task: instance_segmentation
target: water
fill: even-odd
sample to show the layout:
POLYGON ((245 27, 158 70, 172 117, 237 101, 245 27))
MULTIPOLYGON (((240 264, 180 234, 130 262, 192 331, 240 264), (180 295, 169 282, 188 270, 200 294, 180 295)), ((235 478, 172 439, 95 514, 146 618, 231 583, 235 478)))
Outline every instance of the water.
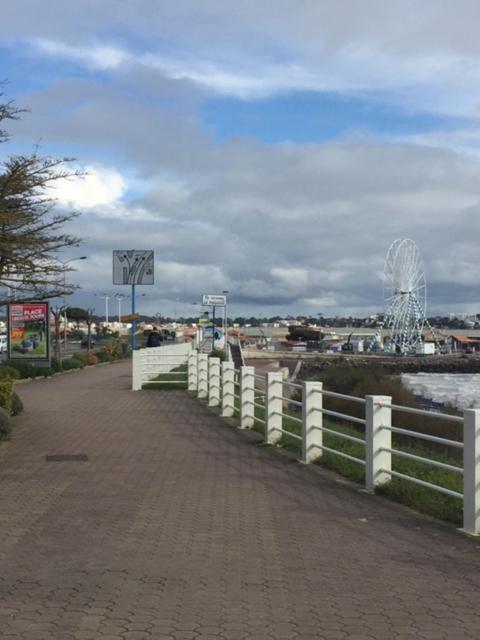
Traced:
POLYGON ((436 403, 453 405, 459 409, 472 408, 480 408, 480 374, 460 374, 419 373, 415 374, 402 374, 401 378, 406 387, 416 395, 436 403))

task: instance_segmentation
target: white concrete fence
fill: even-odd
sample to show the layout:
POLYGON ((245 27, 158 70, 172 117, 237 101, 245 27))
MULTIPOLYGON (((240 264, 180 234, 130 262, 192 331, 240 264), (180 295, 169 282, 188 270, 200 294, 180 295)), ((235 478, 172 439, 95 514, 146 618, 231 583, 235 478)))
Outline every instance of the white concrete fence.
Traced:
MULTIPOLYGON (((174 369, 182 365, 187 364, 189 355, 193 352, 193 347, 191 343, 181 343, 177 344, 164 345, 157 347, 146 348, 133 351, 132 356, 132 390, 136 391, 141 389, 143 384, 150 382, 160 374, 170 373, 174 369)), ((181 373, 171 375, 171 379, 162 381, 163 384, 173 384, 187 380, 187 373, 181 373)))
POLYGON ((325 451, 365 466, 365 489, 370 492, 394 478, 399 478, 436 491, 463 501, 463 531, 473 535, 480 534, 480 410, 466 409, 463 417, 449 415, 392 404, 392 397, 377 395, 355 397, 324 390, 321 382, 291 383, 284 381, 280 373, 255 374, 254 367, 245 366, 235 371, 233 362, 222 362, 218 359, 192 351, 188 357, 188 389, 207 401, 210 406, 219 407, 223 417, 238 416, 238 429, 252 428, 256 423, 262 426, 265 442, 273 445, 279 442, 283 434, 297 440, 301 445, 301 462, 308 464, 320 459, 325 451), (392 456, 400 456, 463 475, 463 494, 396 471, 392 467, 392 456), (406 414, 414 414, 444 421, 456 422, 463 424, 463 442, 421 433, 392 425, 392 410, 406 414), (397 449, 392 447, 392 433, 463 449, 463 466, 457 466, 397 449), (323 397, 335 397, 365 406, 365 419, 323 408, 323 397), (327 446, 323 442, 324 433, 360 444, 366 450, 364 460, 327 446), (359 431, 358 437, 339 431, 323 424, 324 415, 361 425, 365 436, 359 431), (300 418, 285 412, 285 405, 298 408, 300 418), (298 433, 285 429, 284 418, 288 424, 298 424, 298 433), (292 392, 297 392, 301 400, 291 399, 292 392))

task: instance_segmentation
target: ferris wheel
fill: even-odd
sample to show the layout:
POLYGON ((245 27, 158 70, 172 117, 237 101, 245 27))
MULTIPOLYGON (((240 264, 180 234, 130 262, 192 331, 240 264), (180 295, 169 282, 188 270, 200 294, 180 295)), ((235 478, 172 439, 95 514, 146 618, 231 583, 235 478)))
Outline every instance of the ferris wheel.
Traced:
POLYGON ((392 244, 387 253, 384 270, 384 300, 386 312, 383 327, 390 332, 390 350, 402 354, 415 353, 417 348, 422 342, 422 330, 427 323, 426 314, 426 278, 422 259, 417 246, 412 239, 397 239, 392 244))

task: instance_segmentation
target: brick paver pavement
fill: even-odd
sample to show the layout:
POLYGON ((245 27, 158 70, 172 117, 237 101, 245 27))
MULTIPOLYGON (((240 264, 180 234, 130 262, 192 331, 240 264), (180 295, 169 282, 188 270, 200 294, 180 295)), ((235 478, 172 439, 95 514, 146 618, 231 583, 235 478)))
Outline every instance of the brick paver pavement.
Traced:
POLYGON ((19 386, 27 411, 17 422, 13 440, 0 450, 0 638, 32 640, 217 640, 306 639, 403 640, 480 638, 479 586, 480 582, 479 545, 448 527, 379 498, 371 497, 323 470, 307 468, 259 444, 254 435, 237 432, 184 392, 130 392, 128 362, 19 386), (46 462, 46 454, 87 454, 87 462, 46 462))

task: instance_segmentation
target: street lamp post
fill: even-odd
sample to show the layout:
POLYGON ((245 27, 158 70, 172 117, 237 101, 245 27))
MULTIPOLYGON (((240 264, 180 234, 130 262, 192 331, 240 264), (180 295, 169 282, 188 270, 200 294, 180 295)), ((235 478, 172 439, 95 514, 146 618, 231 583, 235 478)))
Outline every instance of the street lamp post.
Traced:
POLYGON ((121 323, 121 306, 122 300, 128 298, 129 296, 125 294, 121 294, 117 293, 114 297, 117 298, 118 302, 118 322, 121 323))
POLYGON ((60 261, 63 266, 63 298, 64 314, 63 312, 64 320, 64 347, 66 351, 67 345, 67 311, 65 289, 66 291, 66 268, 65 270, 66 265, 74 261, 79 260, 83 260, 87 259, 87 256, 82 256, 78 257, 72 258, 66 261, 60 261))
POLYGON ((105 323, 108 330, 109 318, 109 309, 108 302, 111 297, 113 297, 109 294, 103 293, 101 294, 94 294, 95 296, 105 300, 105 323))

